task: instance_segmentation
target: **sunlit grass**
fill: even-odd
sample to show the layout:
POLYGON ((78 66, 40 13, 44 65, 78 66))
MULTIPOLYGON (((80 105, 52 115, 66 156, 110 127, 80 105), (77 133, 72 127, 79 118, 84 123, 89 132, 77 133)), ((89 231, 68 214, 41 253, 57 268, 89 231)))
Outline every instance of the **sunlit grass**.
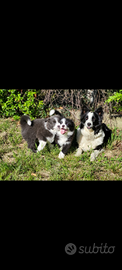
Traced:
MULTIPOLYGON (((101 153, 97 158, 95 162, 90 162, 90 152, 84 153, 79 157, 75 157, 75 152, 76 150, 74 146, 71 147, 70 152, 66 155, 64 159, 60 160, 58 157, 60 151, 58 147, 51 146, 51 148, 47 145, 42 151, 36 154, 27 148, 27 143, 23 139, 21 135, 21 130, 18 121, 12 121, 9 119, 5 120, 1 120, 0 125, 0 180, 15 181, 47 181, 45 180, 52 181, 107 181, 111 180, 115 181, 122 180, 122 157, 120 153, 115 156, 113 155, 109 160, 105 155, 106 152, 101 153)), ((122 132, 114 129, 112 135, 112 140, 108 144, 106 150, 113 151, 113 142, 118 141, 122 141, 122 132)))

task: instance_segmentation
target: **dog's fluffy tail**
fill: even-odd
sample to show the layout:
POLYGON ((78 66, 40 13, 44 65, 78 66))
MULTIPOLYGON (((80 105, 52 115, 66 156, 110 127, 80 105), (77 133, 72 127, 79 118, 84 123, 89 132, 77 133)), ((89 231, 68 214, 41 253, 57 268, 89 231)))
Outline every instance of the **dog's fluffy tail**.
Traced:
POLYGON ((54 114, 62 116, 62 115, 59 111, 52 109, 50 112, 50 116, 54 115, 54 114))
POLYGON ((26 124, 27 125, 31 126, 32 124, 31 120, 30 120, 29 116, 25 115, 24 114, 21 118, 20 123, 23 128, 26 124))

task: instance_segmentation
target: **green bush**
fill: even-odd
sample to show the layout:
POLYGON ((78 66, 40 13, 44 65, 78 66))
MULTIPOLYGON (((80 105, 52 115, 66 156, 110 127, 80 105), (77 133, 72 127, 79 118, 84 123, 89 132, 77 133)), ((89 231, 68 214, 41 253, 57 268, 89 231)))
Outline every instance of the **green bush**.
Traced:
POLYGON ((37 97, 37 93, 36 89, 30 89, 22 91, 18 89, 0 89, 0 117, 12 117, 15 119, 19 119, 21 114, 27 114, 33 119, 37 117, 45 117, 46 115, 46 113, 44 109, 44 105, 43 100, 39 100, 37 97))
POLYGON ((122 111, 122 89, 120 90, 117 91, 119 92, 115 92, 114 95, 109 97, 105 102, 105 103, 108 102, 106 103, 114 102, 114 104, 113 108, 117 110, 118 111, 122 111), (118 104, 115 104, 116 103, 118 104))

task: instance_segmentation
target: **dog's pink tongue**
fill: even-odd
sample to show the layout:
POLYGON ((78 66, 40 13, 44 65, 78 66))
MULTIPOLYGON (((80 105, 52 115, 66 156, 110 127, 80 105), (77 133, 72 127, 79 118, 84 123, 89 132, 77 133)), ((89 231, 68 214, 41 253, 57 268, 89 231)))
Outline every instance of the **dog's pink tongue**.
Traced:
POLYGON ((61 129, 61 133, 62 135, 66 133, 66 130, 65 129, 61 129))

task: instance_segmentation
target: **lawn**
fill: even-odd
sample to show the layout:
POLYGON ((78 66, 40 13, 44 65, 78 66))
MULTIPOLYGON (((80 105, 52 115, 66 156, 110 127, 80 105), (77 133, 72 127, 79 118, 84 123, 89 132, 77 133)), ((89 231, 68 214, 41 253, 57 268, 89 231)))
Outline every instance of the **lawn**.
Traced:
POLYGON ((79 157, 74 157, 76 149, 72 146, 69 153, 62 160, 58 159, 58 155, 60 151, 58 147, 53 146, 51 148, 47 145, 44 150, 36 154, 34 154, 31 150, 27 148, 27 143, 23 139, 21 135, 21 131, 19 122, 9 118, 7 119, 0 119, 0 180, 6 180, 13 181, 11 180, 36 181, 98 181, 102 180, 103 181, 111 180, 113 181, 122 180, 122 130, 113 129, 112 137, 112 141, 108 145, 105 151, 99 155, 95 162, 90 163, 90 152, 85 153, 79 157))

